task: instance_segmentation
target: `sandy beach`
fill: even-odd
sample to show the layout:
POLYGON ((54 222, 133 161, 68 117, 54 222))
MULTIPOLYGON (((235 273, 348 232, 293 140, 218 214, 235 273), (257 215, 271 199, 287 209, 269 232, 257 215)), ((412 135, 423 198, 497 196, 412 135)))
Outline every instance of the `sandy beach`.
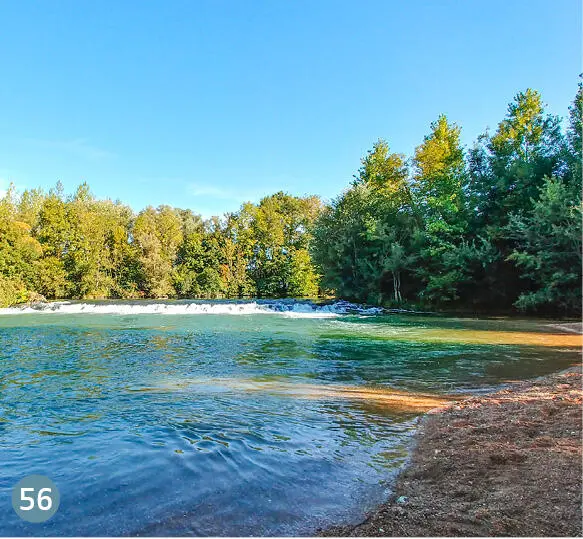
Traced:
POLYGON ((509 388, 489 395, 469 398, 430 412, 422 419, 409 465, 399 475, 393 495, 358 525, 333 527, 319 533, 328 536, 582 536, 581 491, 582 465, 582 393, 581 364, 563 371, 531 381, 512 384, 509 388))

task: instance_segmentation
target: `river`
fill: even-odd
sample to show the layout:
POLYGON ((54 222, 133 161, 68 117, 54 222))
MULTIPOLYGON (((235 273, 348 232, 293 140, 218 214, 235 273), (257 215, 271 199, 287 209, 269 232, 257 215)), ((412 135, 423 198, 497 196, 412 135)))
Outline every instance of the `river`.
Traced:
POLYGON ((487 320, 406 315, 380 315, 378 311, 286 302, 63 302, 37 309, 0 309, 0 535, 310 535, 319 527, 358 520, 390 492, 392 478, 406 461, 417 419, 426 410, 463 395, 489 391, 509 381, 538 376, 566 367, 580 359, 581 336, 557 334, 542 321, 501 319, 487 320), (49 475, 62 493, 59 511, 46 523, 30 524, 20 520, 11 507, 11 488, 27 474, 49 475))

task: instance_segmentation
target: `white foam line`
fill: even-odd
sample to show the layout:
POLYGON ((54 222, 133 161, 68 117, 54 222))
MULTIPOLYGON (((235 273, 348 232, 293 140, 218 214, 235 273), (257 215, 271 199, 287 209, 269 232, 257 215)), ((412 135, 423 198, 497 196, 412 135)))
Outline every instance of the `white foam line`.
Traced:
POLYGON ((142 315, 151 314, 178 315, 203 315, 207 314, 228 315, 240 315, 275 314, 293 318, 328 318, 351 313, 370 315, 382 314, 382 309, 373 307, 368 308, 342 301, 326 305, 318 305, 305 302, 297 303, 281 301, 262 303, 253 302, 237 303, 218 302, 214 303, 146 303, 142 304, 132 303, 104 303, 64 302, 42 303, 32 306, 23 306, 0 309, 0 315, 39 314, 65 314, 69 315, 88 314, 113 315, 142 315))

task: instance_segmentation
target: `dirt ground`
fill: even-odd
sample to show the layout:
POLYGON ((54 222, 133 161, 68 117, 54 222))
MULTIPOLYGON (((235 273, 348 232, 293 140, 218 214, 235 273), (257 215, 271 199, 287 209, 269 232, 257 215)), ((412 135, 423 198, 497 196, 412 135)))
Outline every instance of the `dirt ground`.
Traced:
POLYGON ((360 525, 334 527, 319 533, 328 536, 582 536, 582 409, 583 399, 581 365, 531 382, 517 383, 510 388, 488 396, 470 398, 433 412, 423 419, 410 464, 399 476, 393 496, 360 525))

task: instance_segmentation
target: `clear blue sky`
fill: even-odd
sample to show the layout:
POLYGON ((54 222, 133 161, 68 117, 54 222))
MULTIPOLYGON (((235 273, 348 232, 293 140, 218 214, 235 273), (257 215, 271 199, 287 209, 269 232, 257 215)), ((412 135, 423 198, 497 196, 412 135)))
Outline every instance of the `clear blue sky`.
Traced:
POLYGON ((440 112, 463 127, 463 142, 469 144, 488 126, 494 129, 516 91, 531 87, 541 91, 550 112, 564 116, 576 90, 581 64, 581 4, 579 0, 309 0, 223 0, 55 1, 0 0, 0 190, 11 180, 19 187, 51 187, 59 178, 69 192, 85 179, 98 197, 119 198, 136 209, 163 203, 189 208, 207 215, 236 210, 240 203, 282 189, 294 194, 318 194, 328 198, 336 195, 348 184, 366 150, 380 137, 387 139, 393 151, 411 153, 440 112))

